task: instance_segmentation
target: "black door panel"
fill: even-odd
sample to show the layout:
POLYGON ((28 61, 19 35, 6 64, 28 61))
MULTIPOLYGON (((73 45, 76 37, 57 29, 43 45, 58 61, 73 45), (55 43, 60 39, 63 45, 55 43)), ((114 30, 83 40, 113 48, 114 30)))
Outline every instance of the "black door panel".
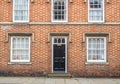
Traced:
POLYGON ((65 44, 60 45, 54 44, 53 47, 53 70, 56 71, 65 71, 65 44))

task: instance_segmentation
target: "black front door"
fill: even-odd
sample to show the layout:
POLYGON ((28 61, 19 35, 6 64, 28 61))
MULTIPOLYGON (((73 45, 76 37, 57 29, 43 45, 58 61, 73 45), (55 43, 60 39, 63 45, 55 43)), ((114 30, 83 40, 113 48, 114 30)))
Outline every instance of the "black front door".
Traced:
POLYGON ((53 71, 56 72, 65 72, 65 57, 66 59, 65 54, 65 44, 54 44, 53 47, 53 71))

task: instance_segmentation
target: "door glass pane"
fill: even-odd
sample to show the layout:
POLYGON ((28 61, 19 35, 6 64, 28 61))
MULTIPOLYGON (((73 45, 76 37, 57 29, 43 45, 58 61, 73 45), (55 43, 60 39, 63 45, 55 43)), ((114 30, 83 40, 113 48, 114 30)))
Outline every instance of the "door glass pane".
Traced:
POLYGON ((62 43, 65 43, 65 38, 62 38, 62 43))
POLYGON ((54 42, 55 43, 57 43, 57 39, 55 37, 54 42))
POLYGON ((61 38, 58 38, 58 43, 61 43, 61 38))

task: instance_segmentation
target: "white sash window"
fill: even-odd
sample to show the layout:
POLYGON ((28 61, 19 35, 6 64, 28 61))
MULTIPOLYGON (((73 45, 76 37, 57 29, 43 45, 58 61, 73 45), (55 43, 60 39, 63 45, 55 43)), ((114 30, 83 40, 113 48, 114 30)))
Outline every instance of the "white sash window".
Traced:
POLYGON ((11 37, 11 62, 30 62, 30 37, 26 36, 22 37, 20 36, 15 36, 11 37))
POLYGON ((89 0, 88 5, 88 22, 104 22, 104 0, 89 0))
POLYGON ((87 62, 106 62, 106 37, 87 37, 87 62))
POLYGON ((13 22, 28 22, 29 20, 29 0, 13 0, 13 22))
POLYGON ((52 15, 51 19, 52 17, 52 22, 67 22, 68 16, 68 0, 52 0, 52 15))

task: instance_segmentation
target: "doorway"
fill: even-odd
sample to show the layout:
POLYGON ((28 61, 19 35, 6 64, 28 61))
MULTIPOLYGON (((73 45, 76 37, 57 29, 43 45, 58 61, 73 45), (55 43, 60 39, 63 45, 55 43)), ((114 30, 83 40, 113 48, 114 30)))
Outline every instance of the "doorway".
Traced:
POLYGON ((52 39, 52 72, 55 73, 67 73, 67 37, 63 36, 53 36, 52 39))

